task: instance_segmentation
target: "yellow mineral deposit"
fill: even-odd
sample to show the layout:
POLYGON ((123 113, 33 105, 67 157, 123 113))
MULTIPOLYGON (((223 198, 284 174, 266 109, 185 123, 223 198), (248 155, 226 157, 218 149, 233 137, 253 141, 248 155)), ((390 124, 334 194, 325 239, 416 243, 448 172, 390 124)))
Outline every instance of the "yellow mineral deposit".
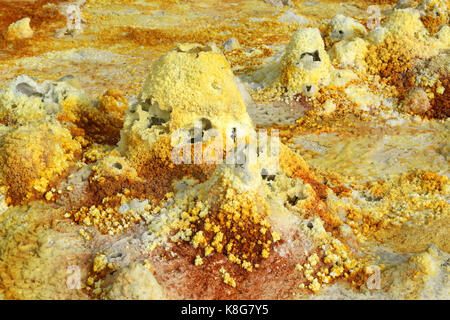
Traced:
POLYGON ((18 40, 25 39, 33 37, 34 32, 33 31, 30 26, 30 18, 26 17, 13 23, 9 26, 6 34, 6 38, 9 40, 18 40))
POLYGON ((329 84, 331 75, 331 65, 329 57, 325 49, 324 44, 319 29, 315 28, 301 28, 292 37, 287 48, 281 64, 281 83, 286 86, 288 91, 295 93, 300 93, 306 96, 312 96, 318 92, 318 88, 329 84))

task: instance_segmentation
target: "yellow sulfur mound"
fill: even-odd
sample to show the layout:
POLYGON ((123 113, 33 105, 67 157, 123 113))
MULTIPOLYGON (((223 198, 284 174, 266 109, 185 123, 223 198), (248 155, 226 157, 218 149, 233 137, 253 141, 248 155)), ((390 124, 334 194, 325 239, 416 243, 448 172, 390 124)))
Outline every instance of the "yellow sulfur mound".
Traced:
POLYGON ((410 34, 414 34, 417 36, 422 35, 427 32, 420 20, 420 15, 419 11, 407 8, 409 9, 404 9, 394 10, 387 20, 383 26, 391 33, 402 35, 410 34))
POLYGON ((244 103, 233 77, 229 64, 223 55, 216 51, 213 46, 191 45, 178 45, 176 49, 169 52, 160 58, 153 66, 146 80, 141 97, 150 104, 150 112, 155 112, 167 121, 170 113, 170 123, 169 127, 171 132, 180 128, 190 128, 195 120, 202 118, 210 119, 213 127, 226 128, 230 123, 237 122, 251 124, 251 120, 247 114, 244 103), (220 119, 217 123, 214 119, 220 119))
POLYGON ((129 107, 126 112, 124 123, 119 144, 121 152, 131 159, 136 167, 140 167, 150 159, 158 158, 164 167, 169 168, 175 166, 170 159, 172 146, 178 145, 178 140, 186 142, 188 146, 201 142, 212 140, 219 135, 230 137, 234 128, 239 127, 247 132, 253 130, 253 126, 229 65, 225 58, 214 46, 193 44, 179 45, 173 50, 162 56, 152 67, 146 81, 138 103, 129 107))
POLYGON ((293 35, 287 48, 281 64, 281 81, 283 85, 287 87, 288 92, 295 93, 301 93, 308 96, 313 95, 317 92, 317 88, 328 83, 330 79, 331 66, 329 57, 325 50, 323 41, 320 34, 319 30, 315 28, 301 28, 293 35))
POLYGON ((351 40, 357 37, 364 37, 367 33, 365 27, 355 19, 338 14, 332 19, 326 29, 326 36, 330 38, 329 41, 346 40, 351 40))
POLYGON ((0 142, 0 167, 2 175, 2 182, 9 187, 8 191, 9 201, 15 204, 27 200, 41 196, 48 191, 50 185, 73 164, 81 150, 79 143, 73 140, 68 130, 64 128, 57 122, 40 122, 22 126, 11 130, 1 137, 0 142))
POLYGON ((411 57, 428 58, 437 54, 439 49, 444 47, 444 41, 430 37, 429 33, 422 22, 419 11, 412 8, 405 9, 396 9, 388 17, 386 21, 381 28, 374 29, 369 35, 369 39, 370 39, 377 44, 388 42, 392 39, 401 47, 403 51, 408 52, 411 57))
POLYGON ((347 67, 359 69, 365 69, 365 56, 367 55, 369 43, 361 38, 357 38, 352 40, 343 40, 335 44, 330 51, 330 57, 333 61, 338 63, 339 67, 347 67))
POLYGON ((30 38, 32 37, 34 32, 33 31, 30 26, 30 18, 24 18, 22 19, 17 21, 11 24, 8 28, 6 35, 7 40, 14 40, 30 38))

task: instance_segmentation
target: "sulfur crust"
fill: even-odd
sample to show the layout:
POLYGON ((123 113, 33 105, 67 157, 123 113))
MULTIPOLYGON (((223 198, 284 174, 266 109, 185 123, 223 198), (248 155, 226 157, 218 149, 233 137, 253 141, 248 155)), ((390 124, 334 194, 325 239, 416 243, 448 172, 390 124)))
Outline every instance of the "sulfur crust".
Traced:
POLYGON ((104 289, 103 298, 111 300, 162 300, 167 299, 163 289, 159 284, 149 269, 141 263, 131 263, 131 264, 118 270, 113 283, 104 289))
POLYGON ((46 116, 46 111, 44 105, 38 97, 30 98, 25 96, 15 97, 12 92, 6 92, 0 95, 0 114, 2 118, 8 117, 14 121, 26 121, 38 118, 42 118, 46 116))
POLYGON ((359 69, 365 69, 365 58, 368 51, 369 42, 361 38, 356 38, 352 40, 343 40, 338 42, 334 45, 330 51, 330 58, 333 62, 337 62, 339 66, 345 68, 347 67, 359 69))
MULTIPOLYGON (((0 215, 0 224, 2 235, 0 242, 0 249, 2 256, 0 263, 0 291, 4 290, 4 299, 11 299, 87 299, 88 295, 82 290, 83 285, 81 281, 79 289, 71 289, 65 284, 70 274, 68 267, 79 267, 81 280, 84 278, 84 269, 87 264, 89 250, 83 243, 81 239, 72 235, 77 229, 67 224, 61 232, 50 228, 51 220, 57 218, 59 212, 42 203, 31 206, 17 206, 12 208, 0 215)), ((76 268, 71 270, 76 273, 76 268)))
POLYGON ((1 138, 0 145, 1 163, 1 167, 3 179, 3 184, 11 186, 9 192, 24 199, 30 199, 35 191, 41 194, 45 193, 51 181, 57 176, 61 174, 71 166, 76 159, 76 154, 80 152, 81 148, 79 143, 73 140, 68 130, 64 128, 57 122, 39 122, 41 123, 25 125, 9 132, 1 138))
POLYGON ((389 289, 393 297, 397 299, 445 299, 450 293, 447 286, 450 282, 449 271, 449 266, 445 267, 445 262, 448 258, 448 254, 439 250, 434 246, 429 246, 426 250, 413 255, 404 262, 394 267, 390 268, 383 273, 383 277, 385 280, 385 285, 389 285, 389 289), (441 292, 434 290, 439 281, 446 289, 441 292))
POLYGON ((425 36, 426 32, 425 28, 420 20, 420 15, 419 11, 413 9, 407 8, 409 9, 400 9, 394 10, 392 14, 388 18, 383 26, 391 33, 401 35, 411 34, 419 38, 425 36))
POLYGON ((418 10, 410 8, 406 9, 396 9, 388 17, 382 28, 386 30, 384 38, 389 37, 396 39, 400 43, 404 50, 409 51, 411 56, 414 57, 428 58, 434 55, 436 55, 439 49, 443 47, 443 43, 431 37, 420 19, 420 14, 418 10))
POLYGON ((450 47, 450 27, 447 25, 445 25, 440 28, 440 29, 435 35, 437 39, 441 42, 443 47, 446 48, 450 47))
POLYGON ((51 81, 45 81, 39 85, 43 88, 50 88, 54 89, 52 96, 29 96, 25 94, 18 94, 16 91, 16 86, 21 83, 26 83, 33 80, 27 77, 20 76, 16 80, 12 81, 11 85, 2 92, 0 92, 0 119, 4 119, 13 124, 22 124, 45 119, 50 121, 60 117, 69 121, 76 121, 80 115, 81 110, 88 107, 91 103, 86 94, 81 90, 73 86, 73 82, 63 80, 55 82, 51 81))

